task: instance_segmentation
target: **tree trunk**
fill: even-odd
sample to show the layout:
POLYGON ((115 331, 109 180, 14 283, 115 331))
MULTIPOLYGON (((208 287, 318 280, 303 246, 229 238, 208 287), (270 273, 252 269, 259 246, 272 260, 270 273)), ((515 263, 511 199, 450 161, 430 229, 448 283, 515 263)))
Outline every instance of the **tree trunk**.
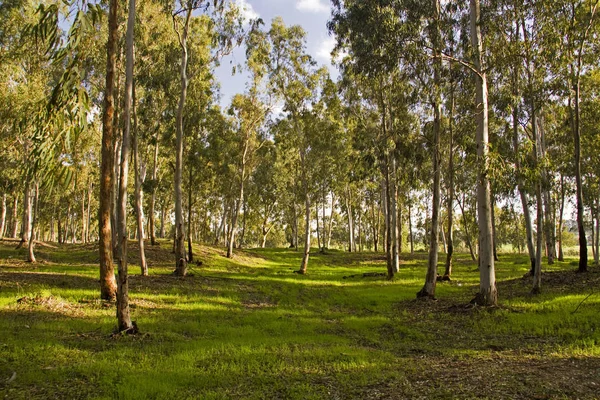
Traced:
POLYGON ((434 111, 432 161, 433 175, 433 188, 432 213, 428 267, 425 283, 422 289, 417 293, 417 297, 422 297, 435 298, 435 293, 437 278, 437 269, 439 245, 439 227, 440 189, 441 174, 440 169, 441 165, 440 160, 440 141, 442 112, 441 105, 441 84, 440 77, 442 65, 441 64, 441 57, 439 57, 441 35, 439 23, 440 15, 440 4, 439 0, 434 0, 434 17, 436 27, 433 34, 432 42, 434 46, 434 92, 433 105, 434 111))
POLYGON ((409 231, 410 247, 410 251, 411 255, 414 254, 414 240, 412 222, 412 208, 410 200, 408 204, 409 214, 409 231))
POLYGON ((453 132, 454 124, 454 81, 451 82, 450 103, 449 128, 449 148, 448 171, 448 187, 447 210, 448 221, 447 230, 447 252, 444 275, 442 279, 446 281, 449 281, 452 274, 452 259, 454 250, 453 241, 454 197, 455 192, 454 187, 454 130, 453 132))
MULTIPOLYGON (((104 99, 102 145, 101 156, 101 165, 99 211, 99 244, 100 284, 101 298, 105 300, 114 300, 116 295, 116 282, 114 272, 112 227, 111 223, 114 168, 114 93, 116 62, 116 51, 118 40, 117 11, 118 0, 110 0, 108 21, 109 29, 107 47, 106 83, 104 99)), ((60 240, 60 217, 58 220, 59 242, 60 240)))
POLYGON ((23 199, 24 198, 22 219, 21 236, 21 241, 17 248, 21 247, 28 243, 31 235, 32 235, 31 225, 32 219, 31 189, 29 178, 26 178, 26 180, 23 199))
POLYGON ((563 218, 565 199, 565 191, 564 176, 561 172, 560 185, 560 205, 558 225, 558 260, 562 262, 564 259, 563 247, 562 238, 563 222, 563 218))
MULTIPOLYGON (((539 176, 535 184, 536 196, 536 202, 537 218, 536 222, 537 226, 536 239, 536 258, 535 267, 533 273, 533 280, 532 293, 537 294, 541 293, 541 265, 542 259, 543 237, 544 228, 543 213, 542 182, 543 178, 539 176)), ((540 165, 542 156, 541 141, 541 134, 540 134, 534 100, 531 97, 531 115, 532 135, 534 139, 534 153, 536 165, 538 168, 540 165)))
POLYGON ((334 209, 335 203, 334 194, 332 191, 331 196, 331 205, 330 207, 331 209, 329 221, 327 232, 327 243, 326 248, 329 249, 331 245, 332 230, 334 214, 335 210, 334 209))
POLYGON ((311 234, 310 219, 310 210, 311 206, 308 182, 308 178, 306 172, 307 167, 306 164, 306 151, 304 148, 300 153, 301 160, 302 174, 302 182, 304 191, 305 201, 305 230, 304 247, 303 256, 300 268, 298 272, 301 274, 306 274, 307 268, 310 252, 310 239, 311 234))
POLYGON ((315 206, 316 210, 316 230, 317 236, 318 248, 321 249, 321 242, 322 238, 321 237, 321 233, 319 219, 319 207, 318 202, 315 206))
MULTIPOLYGON (((583 188, 581 168, 581 139, 580 116, 580 67, 577 72, 572 71, 573 79, 573 87, 575 99, 574 119, 572 115, 572 130, 574 141, 574 160, 576 184, 576 197, 577 223, 579 238, 580 255, 578 272, 587 272, 588 258, 587 242, 584 221, 583 188)), ((579 65, 581 62, 581 53, 579 56, 579 65)), ((571 105, 570 99, 568 104, 571 105)))
POLYGON ((472 47, 474 51, 474 65, 477 71, 476 78, 476 99, 477 143, 478 169, 477 192, 479 237, 479 249, 480 291, 474 300, 481 305, 491 306, 497 304, 497 291, 495 277, 495 269, 493 253, 493 238, 491 221, 490 198, 490 184, 487 174, 489 159, 488 116, 488 103, 487 80, 483 65, 483 48, 480 23, 480 0, 470 0, 470 18, 472 47))
MULTIPOLYGON (((158 162, 158 133, 155 139, 154 154, 153 159, 152 182, 152 190, 149 207, 148 219, 149 219, 148 223, 149 227, 148 228, 150 236, 151 244, 154 247, 157 243, 156 239, 155 224, 155 208, 156 200, 157 184, 158 162)), ((162 220, 161 223, 162 226, 162 220)))
POLYGON ((15 239, 17 238, 18 226, 18 194, 15 193, 13 198, 12 213, 12 227, 11 238, 15 239))
POLYGON ((92 242, 91 241, 90 229, 91 221, 91 201, 92 197, 93 185, 92 181, 89 181, 87 194, 88 194, 87 204, 86 217, 86 243, 92 242))
POLYGON ((191 164, 189 167, 189 174, 188 197, 188 231, 187 229, 188 237, 188 262, 193 262, 194 258, 193 254, 192 237, 192 222, 193 214, 192 216, 193 210, 192 212, 193 204, 192 188, 193 180, 193 168, 191 164))
MULTIPOLYGON (((238 200, 232 218, 232 225, 230 231, 230 233, 227 250, 227 258, 232 258, 235 240, 235 236, 237 228, 237 224, 238 218, 240 211, 244 198, 245 167, 246 168, 245 162, 243 159, 240 174, 240 188, 238 200)), ((244 153, 248 150, 245 148, 244 153)))
POLYGON ((6 199, 7 198, 6 193, 3 193, 2 198, 2 210, 0 216, 0 239, 4 238, 4 233, 5 229, 6 221, 7 208, 6 199))
POLYGON ((37 181, 35 184, 35 194, 34 199, 33 214, 31 220, 31 233, 28 238, 28 262, 32 263, 36 263, 36 260, 34 252, 35 237, 34 233, 38 216, 39 185, 37 181))
POLYGON ((118 265, 117 310, 118 332, 124 332, 135 331, 130 315, 128 293, 128 277, 127 250, 128 246, 127 217, 127 190, 129 166, 131 134, 131 112, 133 95, 134 47, 135 0, 129 0, 129 9, 126 36, 126 77, 124 113, 124 129, 122 139, 120 175, 117 214, 118 232, 117 253, 116 257, 118 265))
POLYGON ((242 228, 241 232, 239 236, 238 246, 238 250, 242 248, 245 242, 246 226, 248 210, 247 209, 248 206, 247 195, 243 198, 242 212, 243 212, 242 224, 242 228))
POLYGON ((87 225, 85 201, 86 195, 86 191, 84 188, 81 193, 82 198, 81 199, 81 224, 82 222, 81 230, 81 241, 82 243, 86 243, 86 235, 87 225))
POLYGON ((596 236, 595 231, 595 216, 594 207, 593 205, 594 204, 590 205, 590 217, 591 217, 590 221, 591 221, 590 225, 591 241, 592 257, 596 262, 597 256, 595 245, 595 240, 596 236))
POLYGON ((176 268, 174 273, 178 276, 185 276, 187 273, 187 264, 184 244, 185 238, 185 232, 183 215, 182 198, 183 140, 183 118, 184 108, 186 100, 188 84, 187 70, 188 56, 187 40, 189 25, 193 10, 190 4, 186 12, 186 17, 182 33, 179 38, 181 49, 181 64, 180 68, 181 86, 180 96, 176 118, 176 163, 174 185, 175 207, 175 238, 176 243, 175 248, 175 252, 176 268))
POLYGON ((351 193, 349 188, 347 186, 346 191, 346 200, 345 198, 348 223, 348 251, 351 252, 355 251, 354 236, 354 231, 353 218, 351 200, 351 193))
POLYGON ((137 229, 137 235, 139 251, 141 274, 143 276, 148 276, 148 268, 145 255, 144 238, 144 233, 143 196, 142 185, 145 179, 145 166, 140 163, 138 136, 138 130, 136 104, 136 97, 135 84, 132 89, 133 105, 132 103, 133 119, 133 134, 132 138, 133 142, 134 162, 135 196, 135 206, 137 229))
POLYGON ((160 231, 159 235, 161 239, 164 239, 166 235, 165 228, 165 223, 166 205, 164 200, 161 206, 160 226, 160 231))
POLYGON ((493 246, 493 253, 494 261, 498 261, 497 251, 496 232, 495 204, 496 202, 495 194, 492 190, 491 193, 491 220, 492 224, 493 246))
MULTIPOLYGON (((519 119, 518 86, 518 71, 515 63, 515 65, 513 72, 513 95, 514 101, 513 106, 512 127, 513 133, 512 137, 513 143, 513 150, 515 157, 515 163, 517 174, 517 186, 521 201, 526 231, 526 241, 530 262, 530 270, 529 274, 533 277, 536 261, 535 250, 533 242, 533 230, 531 217, 526 190, 524 186, 523 178, 520 172, 521 170, 519 150, 519 119)), ((517 32, 514 37, 518 37, 517 32)))

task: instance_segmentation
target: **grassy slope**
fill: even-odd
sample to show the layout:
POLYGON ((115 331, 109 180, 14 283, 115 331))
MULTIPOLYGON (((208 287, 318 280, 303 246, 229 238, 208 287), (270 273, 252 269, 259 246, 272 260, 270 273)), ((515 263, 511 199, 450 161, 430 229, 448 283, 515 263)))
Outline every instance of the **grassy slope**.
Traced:
MULTIPOLYGON (((392 283, 381 277, 362 278, 361 273, 385 271, 383 256, 371 253, 351 254, 337 252, 311 256, 308 276, 295 275, 301 255, 289 250, 248 250, 237 254, 233 261, 223 258, 223 251, 207 247, 195 248, 204 265, 193 268, 191 277, 180 279, 169 275, 172 262, 168 242, 149 250, 150 277, 131 276, 133 316, 143 333, 134 337, 110 336, 116 324, 114 306, 98 302, 97 254, 94 246, 66 245, 58 249, 38 248, 40 263, 34 266, 21 261, 26 255, 5 243, 0 245, 0 396, 14 399, 49 398, 295 398, 299 399, 322 398, 597 398, 600 394, 600 294, 592 295, 573 313, 581 301, 600 286, 599 270, 583 275, 574 274, 573 260, 546 268, 542 296, 528 296, 530 280, 520 278, 528 269, 526 257, 503 255, 497 266, 501 307, 491 310, 464 307, 476 290, 478 275, 476 264, 459 254, 453 282, 438 284, 438 302, 414 300, 425 276, 425 254, 403 255, 402 270, 392 283), (6 383, 15 371, 16 379, 6 383)), ((131 273, 139 272, 132 259, 131 273)))

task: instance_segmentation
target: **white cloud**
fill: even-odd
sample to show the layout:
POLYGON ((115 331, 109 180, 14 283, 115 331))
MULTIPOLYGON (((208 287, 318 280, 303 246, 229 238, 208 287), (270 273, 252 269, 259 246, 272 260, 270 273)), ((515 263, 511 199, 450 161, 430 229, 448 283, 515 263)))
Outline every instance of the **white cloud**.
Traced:
POLYGON ((334 48, 337 40, 333 37, 329 37, 324 40, 322 40, 316 52, 316 56, 319 60, 330 62, 331 60, 331 53, 334 48))
POLYGON ((252 5, 246 0, 235 0, 236 5, 238 6, 244 19, 244 22, 247 23, 252 19, 255 19, 259 17, 259 15, 254 9, 252 5))
POLYGON ((296 9, 303 11, 317 13, 329 12, 330 9, 328 4, 323 2, 322 0, 298 0, 296 4, 296 9))

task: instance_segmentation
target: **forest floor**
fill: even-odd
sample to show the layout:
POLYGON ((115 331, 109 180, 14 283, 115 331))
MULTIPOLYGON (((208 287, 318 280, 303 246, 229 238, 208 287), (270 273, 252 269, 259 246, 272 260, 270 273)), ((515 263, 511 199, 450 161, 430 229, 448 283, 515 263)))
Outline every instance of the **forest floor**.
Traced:
MULTIPOLYGON (((194 247, 202 265, 193 265, 188 278, 171 276, 173 262, 169 243, 148 247, 150 277, 141 277, 134 257, 130 264, 131 311, 142 333, 130 336, 112 335, 116 325, 114 304, 100 302, 96 245, 62 245, 55 249, 38 247, 38 264, 25 263, 25 250, 14 250, 14 243, 2 242, 0 246, 0 397, 11 399, 114 399, 231 399, 402 399, 472 398, 587 399, 600 398, 600 269, 593 266, 588 274, 576 274, 576 259, 544 267, 542 295, 530 296, 531 278, 522 278, 528 267, 527 256, 501 254, 497 272, 500 307, 490 309, 468 306, 478 287, 477 265, 466 255, 457 255, 452 282, 438 282, 437 301, 417 300, 414 295, 421 288, 426 270, 426 253, 403 254, 401 269, 394 281, 388 282, 384 276, 362 276, 366 273, 386 271, 383 254, 331 252, 311 255, 307 276, 294 274, 300 263, 300 253, 288 249, 238 250, 232 261, 225 258, 222 249, 200 246, 194 247)), ((129 253, 134 256, 136 246, 132 242, 129 253)))

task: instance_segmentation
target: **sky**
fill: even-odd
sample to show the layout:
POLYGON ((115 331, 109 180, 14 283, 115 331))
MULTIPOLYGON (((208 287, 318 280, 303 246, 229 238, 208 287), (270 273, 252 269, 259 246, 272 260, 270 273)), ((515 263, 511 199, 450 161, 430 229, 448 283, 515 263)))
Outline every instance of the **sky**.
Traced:
MULTIPOLYGON (((243 8, 246 18, 262 18, 265 24, 263 28, 268 29, 273 19, 280 15, 287 26, 294 25, 301 25, 306 33, 307 52, 315 59, 318 64, 328 66, 332 77, 334 81, 338 75, 337 70, 331 63, 330 54, 335 44, 335 38, 329 34, 326 25, 331 13, 330 0, 234 0, 243 8)), ((245 73, 238 73, 232 77, 232 67, 237 64, 243 64, 245 59, 243 46, 235 51, 232 56, 224 58, 216 72, 217 78, 221 86, 221 94, 220 105, 225 108, 229 105, 231 97, 237 93, 243 93, 245 89, 245 73)))

